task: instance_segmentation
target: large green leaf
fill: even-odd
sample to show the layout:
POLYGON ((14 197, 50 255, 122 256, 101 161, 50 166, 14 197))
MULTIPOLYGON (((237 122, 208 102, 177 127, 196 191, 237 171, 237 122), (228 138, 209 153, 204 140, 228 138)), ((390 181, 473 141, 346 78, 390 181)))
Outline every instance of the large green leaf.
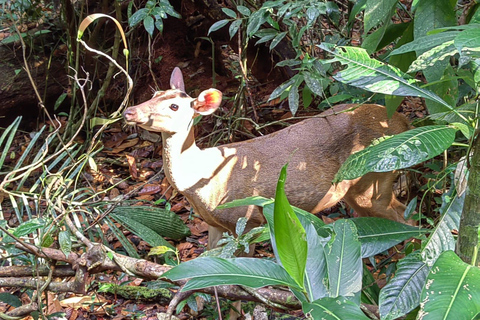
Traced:
POLYGON ((419 255, 412 254, 399 261, 395 275, 380 292, 379 305, 379 310, 382 320, 393 320, 407 313, 417 307, 420 301, 420 293, 425 283, 430 268, 422 261, 419 255))
POLYGON ((423 233, 419 228, 408 225, 387 219, 371 217, 365 218, 354 218, 349 220, 355 223, 358 233, 358 239, 362 246, 362 258, 373 256, 388 249, 397 244, 412 237, 417 237, 423 233))
POLYGON ((478 29, 470 29, 462 31, 454 40, 454 44, 457 49, 460 53, 459 64, 458 68, 468 63, 472 60, 480 57, 480 25, 478 29))
POLYGON ((421 311, 423 320, 452 319, 473 319, 480 311, 480 268, 466 264, 452 251, 447 251, 442 253, 432 268, 427 280, 428 285, 424 287, 421 298, 421 311))
POLYGON ((365 35, 369 31, 374 27, 381 23, 385 23, 391 19, 391 15, 392 11, 395 7, 398 0, 387 0, 383 1, 373 0, 367 0, 366 5, 364 16, 364 29, 365 35))
POLYGON ((187 284, 183 287, 182 291, 191 290, 220 285, 243 285, 254 288, 257 288, 270 285, 282 285, 292 287, 298 289, 298 285, 282 267, 272 261, 264 259, 242 258, 225 259, 213 257, 201 257, 183 263, 164 273, 164 277, 174 281, 185 279, 190 279, 187 284))
POLYGON ((459 33, 459 31, 452 31, 448 32, 444 32, 427 35, 427 36, 417 39, 405 44, 398 48, 394 50, 390 54, 390 56, 402 54, 407 52, 416 51, 422 51, 427 50, 453 40, 459 33))
POLYGON ((305 228, 307 237, 308 249, 308 256, 305 271, 305 289, 307 293, 309 301, 313 301, 321 298, 328 297, 328 291, 325 285, 327 267, 324 247, 327 240, 319 236, 314 226, 310 222, 305 228))
POLYGON ((431 232, 427 240, 422 243, 423 248, 421 252, 424 262, 431 266, 433 265, 442 252, 449 250, 455 250, 456 242, 452 234, 452 230, 459 230, 460 219, 462 212, 465 198, 465 194, 464 192, 460 198, 455 193, 454 195, 446 194, 442 195, 442 205, 440 209, 441 217, 439 221, 431 232))
POLYGON ((285 269, 301 288, 303 288, 306 262, 308 250, 306 238, 306 233, 304 229, 289 203, 284 190, 286 178, 286 173, 287 165, 284 165, 281 171, 276 190, 274 210, 274 230, 277 253, 282 265, 285 269))
POLYGON ((329 285, 330 296, 334 298, 341 296, 352 296, 361 291, 363 267, 361 257, 361 247, 354 223, 348 220, 342 219, 337 221, 333 224, 334 236, 325 249, 326 253, 329 285))
POLYGON ((218 206, 216 209, 225 209, 237 207, 242 206, 256 205, 257 206, 263 207, 268 204, 274 202, 274 200, 266 198, 259 196, 251 196, 253 197, 249 197, 242 199, 237 199, 223 204, 218 206))
POLYGON ((362 176, 369 172, 386 172, 406 168, 427 160, 439 154, 448 148, 454 141, 457 129, 447 126, 436 125, 438 126, 427 126, 413 129, 383 140, 372 145, 363 150, 352 155, 348 158, 337 173, 334 179, 334 183, 344 180, 351 180, 362 176))
POLYGON ((369 318, 361 311, 359 306, 348 300, 342 297, 337 298, 325 298, 317 300, 311 303, 303 303, 302 306, 303 312, 310 315, 311 319, 334 320, 352 319, 359 320, 368 320, 369 318))
POLYGON ((115 219, 123 221, 128 226, 130 226, 128 221, 134 221, 154 231, 158 234, 173 239, 182 239, 190 234, 190 230, 179 217, 177 214, 166 209, 148 206, 127 206, 123 207, 116 207, 111 214, 115 217, 115 219))
POLYGON ((396 67, 391 66, 370 58, 367 52, 363 48, 349 47, 337 47, 330 44, 324 43, 318 46, 324 50, 334 55, 333 59, 329 60, 329 62, 339 61, 342 65, 347 65, 347 68, 337 73, 334 77, 338 81, 373 92, 401 96, 417 96, 432 100, 443 105, 451 110, 455 110, 451 106, 434 93, 416 86, 417 80, 411 78, 396 67))
POLYGON ((156 232, 147 226, 132 218, 128 216, 123 216, 118 214, 112 213, 111 216, 119 222, 129 230, 138 236, 149 244, 153 247, 162 246, 166 246, 173 249, 175 248, 172 245, 156 232))
POLYGON ((458 52, 454 45, 454 41, 450 40, 443 43, 433 48, 426 51, 419 56, 410 66, 407 72, 412 73, 424 70, 433 66, 438 62, 447 59, 449 59, 458 52))

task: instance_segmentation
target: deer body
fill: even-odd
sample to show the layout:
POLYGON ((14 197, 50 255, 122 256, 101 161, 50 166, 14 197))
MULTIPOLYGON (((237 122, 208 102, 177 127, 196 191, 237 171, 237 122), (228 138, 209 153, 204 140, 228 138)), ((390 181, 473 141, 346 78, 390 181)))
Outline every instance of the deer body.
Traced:
POLYGON ((331 181, 341 165, 349 155, 366 147, 376 138, 406 131, 409 126, 407 121, 400 113, 387 120, 386 109, 378 105, 362 105, 352 111, 342 112, 356 105, 343 105, 334 107, 335 115, 331 109, 316 117, 308 119, 271 134, 246 141, 204 149, 200 149, 195 143, 192 121, 196 114, 209 114, 217 109, 221 101, 221 93, 214 89, 204 90, 197 99, 193 99, 184 93, 183 79, 180 70, 176 68, 172 74, 171 82, 172 90, 157 92, 152 99, 139 105, 128 108, 123 114, 127 122, 137 124, 145 129, 162 133, 165 173, 172 186, 185 196, 198 214, 209 224, 209 246, 213 247, 225 231, 234 233, 237 220, 245 215, 248 219, 247 230, 264 222, 260 207, 252 206, 218 210, 216 206, 230 201, 256 195, 273 198, 281 167, 289 161, 285 191, 291 204, 313 213, 318 212, 334 205, 343 198, 361 216, 376 216, 404 222, 403 215, 405 207, 393 195, 392 186, 396 175, 392 173, 370 173, 360 178, 332 185, 331 181))

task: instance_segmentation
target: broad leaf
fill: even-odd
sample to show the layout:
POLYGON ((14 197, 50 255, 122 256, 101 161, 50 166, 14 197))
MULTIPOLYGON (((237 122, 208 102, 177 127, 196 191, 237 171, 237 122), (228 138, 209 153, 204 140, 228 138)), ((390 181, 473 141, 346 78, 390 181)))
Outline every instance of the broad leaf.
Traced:
POLYGON ((384 22, 390 20, 392 11, 395 7, 398 0, 386 0, 382 1, 374 0, 367 0, 366 5, 364 16, 364 31, 366 35, 371 29, 379 24, 384 22))
POLYGON ((355 226, 351 221, 343 219, 335 222, 333 226, 334 232, 334 236, 325 249, 326 251, 330 296, 334 298, 341 296, 352 296, 361 291, 362 272, 363 273, 361 254, 361 247, 355 226))
POLYGON ((186 236, 190 235, 190 230, 179 217, 178 215, 171 211, 165 209, 147 206, 129 206, 125 207, 116 207, 112 213, 115 219, 119 219, 122 221, 127 221, 122 218, 127 218, 135 221, 145 226, 154 231, 159 235, 168 237, 174 239, 182 239, 186 236))
POLYGON ((60 231, 58 237, 58 243, 59 241, 61 251, 65 254, 66 258, 71 252, 72 246, 72 242, 70 236, 70 232, 68 231, 60 231))
POLYGON ((299 288, 295 282, 281 266, 269 260, 248 258, 240 258, 226 259, 211 257, 201 257, 183 263, 170 270, 163 274, 164 277, 174 281, 185 279, 190 279, 181 291, 193 290, 212 286, 223 285, 243 285, 254 288, 257 288, 270 285, 281 285, 299 288))
POLYGON ((306 238, 306 233, 304 229, 288 201, 284 189, 286 178, 287 165, 282 167, 276 190, 274 210, 274 226, 275 241, 279 260, 285 269, 301 288, 303 287, 308 248, 306 238))
POLYGON ((454 141, 457 129, 447 126, 427 126, 413 129, 375 143, 361 151, 350 156, 341 167, 334 179, 334 183, 344 180, 351 180, 362 176, 369 172, 386 172, 406 168, 427 160, 439 154, 448 148, 454 141))
POLYGON ((146 16, 143 21, 144 27, 146 31, 147 31, 150 36, 153 36, 154 28, 155 30, 154 20, 152 16, 146 16))
POLYGON ((161 246, 165 246, 173 249, 174 247, 168 242, 160 235, 147 226, 141 223, 135 219, 133 219, 129 216, 123 216, 118 214, 112 213, 111 215, 114 219, 118 221, 130 231, 138 236, 147 243, 153 247, 161 246))
POLYGON ((224 209, 237 207, 242 206, 254 205, 262 207, 264 207, 266 204, 273 203, 273 200, 259 196, 251 196, 253 197, 249 197, 242 199, 237 199, 232 201, 218 206, 217 209, 224 209))
POLYGON ((336 47, 330 44, 324 43, 318 47, 336 56, 330 62, 339 62, 343 65, 347 65, 347 68, 337 73, 334 77, 338 81, 373 92, 401 96, 419 96, 440 103, 451 110, 455 110, 451 106, 435 94, 429 91, 416 86, 417 80, 411 78, 399 69, 370 58, 365 50, 361 48, 351 47, 336 47))
POLYGON ((423 70, 430 67, 434 66, 436 62, 448 59, 454 55, 458 52, 454 45, 453 39, 426 51, 421 54, 410 66, 407 72, 412 73, 423 70))
POLYGON ((408 225, 387 219, 371 217, 366 218, 354 218, 349 220, 355 223, 358 233, 358 239, 362 246, 362 258, 370 257, 382 252, 403 241, 413 237, 417 237, 423 232, 416 227, 408 225))
POLYGON ((220 29, 230 22, 230 20, 225 19, 223 20, 218 21, 213 24, 212 25, 209 29, 207 35, 208 35, 212 32, 216 31, 220 29))
POLYGON ((294 78, 292 78, 283 83, 274 90, 271 94, 268 100, 269 101, 270 101, 279 97, 287 90, 289 90, 291 86, 295 83, 296 79, 294 78))
POLYGON ((458 230, 464 202, 465 198, 465 192, 461 197, 457 197, 456 194, 452 195, 446 194, 442 194, 442 205, 440 209, 441 216, 440 220, 432 231, 427 240, 422 243, 423 248, 421 252, 424 262, 431 266, 433 265, 442 252, 450 250, 455 250, 456 242, 452 234, 452 230, 458 230))
POLYGON ((390 57, 392 55, 404 54, 403 53, 414 51, 424 51, 453 40, 460 33, 457 31, 452 31, 450 32, 444 32, 432 34, 412 41, 394 50, 390 53, 390 57))
POLYGON ((234 20, 231 24, 229 28, 229 32, 230 38, 231 40, 233 37, 238 31, 242 24, 242 20, 240 19, 236 20, 234 20))
POLYGON ((26 236, 35 232, 39 229, 44 228, 46 225, 45 220, 40 218, 36 218, 34 219, 28 220, 22 223, 18 226, 17 226, 13 232, 13 235, 17 237, 21 237, 26 236))
POLYGON ((319 236, 316 230, 312 224, 308 224, 305 228, 308 246, 308 253, 305 278, 305 289, 307 293, 309 301, 313 301, 321 298, 328 297, 328 291, 325 285, 327 267, 324 247, 327 240, 319 236))
POLYGON ((365 320, 369 320, 361 310, 359 306, 348 300, 342 297, 337 298, 325 298, 317 300, 311 303, 303 303, 302 306, 303 312, 310 315, 311 319, 334 320, 346 319, 365 320))
POLYGON ((130 28, 135 26, 145 19, 148 15, 148 11, 150 11, 146 8, 142 8, 137 11, 131 16, 130 16, 128 20, 130 28))
POLYGON ((430 269, 421 259, 418 255, 412 254, 398 262, 395 275, 380 292, 379 305, 379 311, 383 320, 391 320, 396 319, 412 310, 418 306, 420 301, 420 293, 424 285, 430 269))
POLYGON ((466 264, 452 251, 447 251, 442 253, 432 268, 427 280, 428 286, 424 287, 421 298, 421 312, 424 320, 451 319, 473 319, 480 311, 480 268, 466 264))
POLYGON ((228 8, 222 8, 222 10, 225 14, 231 18, 235 19, 237 18, 237 14, 232 10, 228 8))
POLYGON ((454 26, 457 24, 456 13, 456 0, 423 0, 418 2, 414 18, 414 35, 415 39, 419 39, 427 35, 430 31, 441 27, 454 26))
POLYGON ((322 97, 324 96, 324 90, 328 85, 330 82, 330 80, 319 76, 315 73, 307 72, 303 72, 304 80, 309 89, 315 94, 322 97))

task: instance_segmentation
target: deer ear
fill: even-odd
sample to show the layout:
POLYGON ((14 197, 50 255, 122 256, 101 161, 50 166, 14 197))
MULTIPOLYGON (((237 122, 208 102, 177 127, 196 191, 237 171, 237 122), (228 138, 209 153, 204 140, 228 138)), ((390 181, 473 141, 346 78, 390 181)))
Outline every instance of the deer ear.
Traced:
POLYGON ((192 102, 192 106, 196 112, 202 115, 208 115, 214 112, 220 105, 222 101, 222 94, 219 90, 213 89, 207 89, 209 90, 202 91, 198 97, 192 102))
POLYGON ((171 89, 178 89, 182 91, 183 92, 185 92, 185 87, 183 77, 181 70, 177 67, 175 67, 173 71, 170 79, 170 83, 171 89))

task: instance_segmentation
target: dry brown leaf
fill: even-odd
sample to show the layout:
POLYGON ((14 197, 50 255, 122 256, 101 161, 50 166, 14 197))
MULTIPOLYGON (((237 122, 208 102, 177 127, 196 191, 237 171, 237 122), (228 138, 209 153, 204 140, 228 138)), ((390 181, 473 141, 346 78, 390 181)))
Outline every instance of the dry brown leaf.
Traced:
POLYGON ((139 195, 151 195, 156 194, 162 192, 162 188, 161 185, 157 184, 147 184, 139 191, 139 195))
POLYGON ((129 155, 126 155, 128 166, 129 164, 129 171, 132 178, 137 179, 138 177, 138 173, 136 165, 136 161, 135 158, 129 155))
POLYGON ((138 143, 139 139, 140 138, 133 138, 135 139, 128 140, 117 147, 112 149, 111 151, 104 151, 107 153, 115 154, 120 152, 126 149, 127 148, 134 146, 138 143))
POLYGON ((81 308, 85 306, 89 306, 93 304, 101 304, 106 302, 105 298, 97 294, 98 295, 90 296, 92 295, 79 296, 71 297, 60 301, 60 305, 63 307, 70 307, 76 309, 77 309, 81 308))

